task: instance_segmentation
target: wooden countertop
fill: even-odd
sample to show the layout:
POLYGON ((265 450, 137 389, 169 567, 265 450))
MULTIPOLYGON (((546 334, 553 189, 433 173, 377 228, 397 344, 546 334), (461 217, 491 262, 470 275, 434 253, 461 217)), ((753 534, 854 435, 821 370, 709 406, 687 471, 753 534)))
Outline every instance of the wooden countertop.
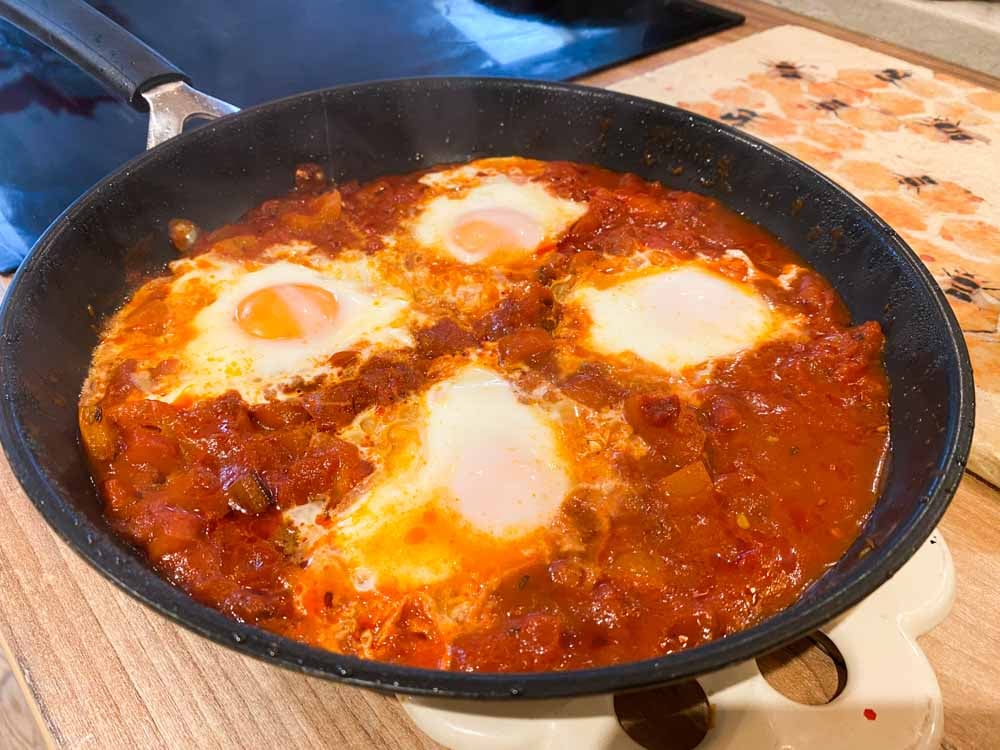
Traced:
MULTIPOLYGON (((150 748, 227 747, 316 748, 435 747, 431 741, 416 731, 394 699, 277 669, 214 644, 153 613, 106 581, 56 538, 21 491, 4 460, 0 459, 0 657, 0 688, 0 748, 150 748)), ((958 582, 957 602, 948 618, 921 641, 938 675, 945 701, 945 748, 995 748, 1000 729, 1000 602, 994 583, 1000 580, 1000 493, 996 486, 968 473, 941 525, 954 557, 958 582)), ((797 24, 1000 90, 999 80, 748 0, 715 0, 716 4, 745 14, 746 25, 583 79, 588 83, 603 86, 781 24, 797 24)))

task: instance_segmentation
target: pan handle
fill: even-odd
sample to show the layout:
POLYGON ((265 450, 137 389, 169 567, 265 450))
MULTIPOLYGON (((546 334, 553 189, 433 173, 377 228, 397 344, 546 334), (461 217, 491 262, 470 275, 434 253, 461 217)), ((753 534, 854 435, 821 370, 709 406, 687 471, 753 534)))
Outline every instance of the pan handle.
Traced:
POLYGON ((147 137, 147 150, 183 132, 184 124, 192 119, 213 119, 238 112, 239 108, 221 100, 217 99, 189 86, 185 81, 171 81, 154 87, 143 92, 142 97, 148 102, 150 114, 147 137))
POLYGON ((117 97, 139 111, 151 111, 146 148, 151 148, 181 132, 185 122, 195 117, 213 118, 237 112, 238 108, 193 89, 186 74, 119 25, 81 0, 0 0, 0 17, 5 18, 95 77, 117 97))

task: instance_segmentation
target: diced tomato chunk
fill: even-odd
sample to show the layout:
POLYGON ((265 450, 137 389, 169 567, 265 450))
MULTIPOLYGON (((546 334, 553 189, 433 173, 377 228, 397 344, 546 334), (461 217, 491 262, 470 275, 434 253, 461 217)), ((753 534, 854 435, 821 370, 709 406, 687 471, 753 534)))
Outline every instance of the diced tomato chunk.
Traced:
POLYGON ((134 465, 147 465, 165 474, 170 472, 179 466, 181 457, 177 442, 156 430, 145 427, 138 427, 126 430, 123 438, 124 446, 123 460, 134 465))

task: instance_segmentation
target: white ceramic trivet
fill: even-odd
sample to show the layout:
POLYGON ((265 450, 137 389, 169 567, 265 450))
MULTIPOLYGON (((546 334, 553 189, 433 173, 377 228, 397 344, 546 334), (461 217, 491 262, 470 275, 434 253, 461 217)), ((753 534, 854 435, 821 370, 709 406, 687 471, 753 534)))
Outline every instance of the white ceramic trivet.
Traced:
MULTIPOLYGON (((948 548, 937 531, 890 581, 853 609, 822 629, 839 649, 847 666, 847 682, 843 692, 826 706, 806 706, 787 699, 768 684, 753 660, 697 679, 714 709, 714 722, 697 750, 730 750, 749 747, 800 750, 903 748, 925 750, 939 747, 943 732, 943 711, 940 691, 934 672, 915 640, 942 620, 950 609, 954 594, 954 569, 948 548)), ((639 747, 621 728, 614 712, 612 696, 521 702, 486 702, 400 697, 401 704, 419 728, 437 742, 453 750, 519 750, 525 748, 589 750, 634 750, 639 747)))

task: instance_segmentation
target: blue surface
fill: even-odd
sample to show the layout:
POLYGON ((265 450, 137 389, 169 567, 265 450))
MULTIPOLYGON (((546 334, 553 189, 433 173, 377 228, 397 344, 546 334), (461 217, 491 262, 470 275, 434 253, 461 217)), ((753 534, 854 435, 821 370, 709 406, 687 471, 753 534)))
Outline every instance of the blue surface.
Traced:
MULTIPOLYGON (((307 90, 372 79, 420 75, 498 75, 560 80, 570 78, 734 25, 739 18, 697 3, 664 0, 640 2, 529 2, 466 0, 308 0, 235 3, 206 0, 117 0, 92 3, 187 72, 198 88, 242 107, 307 90), (547 12, 514 12, 527 7, 546 7, 547 12), (615 12, 600 9, 626 7, 615 12)), ((95 81, 11 25, 0 20, 0 271, 12 271, 51 221, 78 196, 144 147, 147 118, 111 98, 95 81)))

